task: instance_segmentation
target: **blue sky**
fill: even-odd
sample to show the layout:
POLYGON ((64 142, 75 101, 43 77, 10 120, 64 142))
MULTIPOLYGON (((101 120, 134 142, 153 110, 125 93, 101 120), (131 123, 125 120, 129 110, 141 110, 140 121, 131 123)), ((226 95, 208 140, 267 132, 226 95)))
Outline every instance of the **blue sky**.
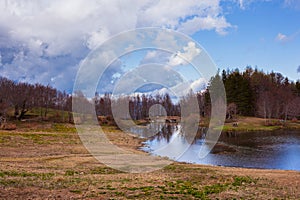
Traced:
POLYGON ((297 71, 300 61, 300 12, 299 5, 290 5, 285 4, 281 1, 276 0, 269 2, 254 2, 242 9, 236 4, 232 3, 225 3, 223 10, 229 10, 226 13, 226 18, 232 25, 237 27, 231 30, 224 36, 214 34, 209 31, 198 32, 192 37, 201 43, 213 58, 216 63, 221 69, 225 68, 236 68, 243 69, 248 65, 262 69, 266 72, 275 71, 283 74, 293 80, 299 79, 300 75, 297 71))
MULTIPOLYGON (((145 27, 160 27, 179 31, 191 37, 205 49, 220 69, 233 69, 238 68, 242 70, 249 65, 268 72, 272 71, 279 72, 290 79, 296 81, 300 76, 297 70, 300 65, 300 1, 294 0, 191 0, 182 1, 162 0, 153 1, 149 0, 112 0, 108 1, 104 0, 70 0, 62 1, 58 0, 46 1, 31 0, 21 1, 14 0, 8 1, 2 0, 0 4, 0 75, 14 80, 35 83, 49 84, 61 90, 72 91, 74 81, 80 65, 87 55, 98 45, 115 35, 128 30, 145 27)), ((123 74, 129 69, 143 63, 151 53, 151 50, 138 53, 134 53, 116 61, 107 73, 106 86, 110 86, 123 74)), ((203 85, 188 67, 180 66, 174 69, 189 77, 192 85, 203 85)), ((168 64, 172 55, 161 52, 157 52, 151 61, 168 64)), ((188 50, 186 54, 193 52, 188 50)))

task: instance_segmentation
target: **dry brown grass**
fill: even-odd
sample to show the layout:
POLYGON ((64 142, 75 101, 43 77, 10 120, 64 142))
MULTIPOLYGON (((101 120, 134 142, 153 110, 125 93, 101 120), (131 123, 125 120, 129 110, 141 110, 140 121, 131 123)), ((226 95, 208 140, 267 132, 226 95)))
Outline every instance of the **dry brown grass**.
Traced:
POLYGON ((248 131, 271 131, 281 129, 299 129, 300 131, 300 123, 298 122, 291 121, 283 122, 282 120, 278 119, 271 119, 267 120, 262 118, 250 117, 246 117, 240 116, 235 120, 238 125, 239 126, 234 127, 232 122, 225 123, 223 130, 224 131, 237 131, 241 132, 248 131))
MULTIPOLYGON (((40 126, 37 131, 33 131, 38 125, 29 125, 26 131, 26 124, 22 124, 22 129, 15 131, 0 131, 0 199, 128 199, 230 199, 300 199, 300 172, 290 171, 249 169, 205 166, 180 163, 175 163, 160 170, 149 173, 134 174, 124 173, 107 167, 99 162, 90 155, 81 143, 76 133, 71 131, 64 132, 52 124, 44 124, 44 131, 40 126), (62 131, 55 132, 55 128, 62 131)), ((111 127, 106 127, 105 130, 110 140, 122 147, 136 151, 140 144, 141 140, 132 136, 121 132, 111 127)), ((66 131, 71 128, 67 126, 66 131)))
POLYGON ((1 123, 0 129, 3 130, 15 130, 17 128, 16 125, 17 124, 9 123, 3 123, 2 125, 1 123))

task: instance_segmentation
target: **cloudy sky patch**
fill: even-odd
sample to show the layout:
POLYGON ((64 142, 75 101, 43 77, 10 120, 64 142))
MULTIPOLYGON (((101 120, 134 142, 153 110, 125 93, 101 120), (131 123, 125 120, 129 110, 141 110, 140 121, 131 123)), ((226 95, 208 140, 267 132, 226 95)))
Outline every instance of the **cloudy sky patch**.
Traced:
MULTIPOLYGON (((41 1, 37 0, 26 1, 10 0, 11 1, 0 1, 0 75, 18 81, 27 81, 31 83, 39 82, 43 84, 49 84, 62 90, 71 91, 80 62, 88 55, 90 51, 113 36, 127 30, 144 27, 159 27, 171 29, 185 33, 204 46, 220 68, 243 68, 249 65, 257 66, 267 71, 280 71, 282 66, 286 66, 284 70, 286 75, 295 81, 299 77, 293 72, 299 61, 299 47, 300 43, 298 35, 300 28, 299 24, 300 14, 298 0, 281 0, 276 2, 265 0, 240 0, 232 1, 210 0, 190 0, 174 2, 173 0, 126 0, 122 1, 116 0, 92 0, 88 1, 80 0, 68 0, 64 1, 56 0, 41 1), (294 41, 285 45, 285 51, 277 42, 294 41)), ((151 59, 151 51, 148 56, 144 58, 145 63, 156 60, 163 62, 170 61, 171 66, 185 63, 176 56, 171 57, 163 53, 153 54, 151 59)), ((168 35, 161 35, 156 38, 156 42, 167 47, 176 45, 168 35)), ((184 54, 189 60, 198 52, 189 45, 190 50, 184 50, 177 53, 184 54)), ((120 73, 123 66, 108 74, 120 73)), ((135 46, 128 46, 129 50, 135 46)))

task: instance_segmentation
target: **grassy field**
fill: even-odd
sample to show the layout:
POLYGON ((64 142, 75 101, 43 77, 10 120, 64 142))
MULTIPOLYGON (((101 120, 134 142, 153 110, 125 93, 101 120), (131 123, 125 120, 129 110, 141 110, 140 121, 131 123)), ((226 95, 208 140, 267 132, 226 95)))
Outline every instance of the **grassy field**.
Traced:
MULTIPOLYGON (((89 154, 82 144, 73 125, 66 124, 22 122, 18 124, 18 128, 13 131, 0 131, 0 199, 300 199, 300 172, 288 171, 233 168, 206 166, 181 163, 174 163, 160 170, 149 173, 134 174, 126 173, 112 169, 100 163, 89 154)), ((127 148, 136 151, 141 144, 141 139, 123 133, 112 127, 107 126, 103 129, 112 142, 123 148, 127 148)))

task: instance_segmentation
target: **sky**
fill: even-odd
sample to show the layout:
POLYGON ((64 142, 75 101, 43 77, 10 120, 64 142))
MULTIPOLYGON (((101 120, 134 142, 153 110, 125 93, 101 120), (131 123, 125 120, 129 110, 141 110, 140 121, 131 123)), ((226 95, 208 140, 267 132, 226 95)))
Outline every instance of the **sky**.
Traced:
MULTIPOLYGON (((77 72, 84 59, 88 56, 90 52, 113 36, 128 30, 146 27, 159 27, 173 30, 186 34, 199 44, 210 56, 219 69, 238 69, 243 70, 247 66, 256 67, 267 72, 279 72, 296 82, 300 77, 300 1, 296 0, 189 0, 182 1, 164 0, 70 0, 61 1, 57 0, 46 1, 32 0, 0 0, 0 76, 23 82, 48 84, 61 90, 72 91, 77 72)), ((148 50, 139 52, 133 52, 114 61, 102 78, 105 84, 100 87, 104 90, 111 90, 114 83, 129 70, 152 60, 162 63, 161 67, 165 70, 164 65, 171 65, 184 76, 189 77, 184 80, 195 88, 201 88, 203 84, 201 77, 195 76, 190 67, 174 54, 156 50, 148 50)), ((183 46, 181 51, 176 52, 191 59, 199 53, 197 47, 191 43, 183 46)), ((164 72, 160 71, 157 75, 163 76, 164 72)))

